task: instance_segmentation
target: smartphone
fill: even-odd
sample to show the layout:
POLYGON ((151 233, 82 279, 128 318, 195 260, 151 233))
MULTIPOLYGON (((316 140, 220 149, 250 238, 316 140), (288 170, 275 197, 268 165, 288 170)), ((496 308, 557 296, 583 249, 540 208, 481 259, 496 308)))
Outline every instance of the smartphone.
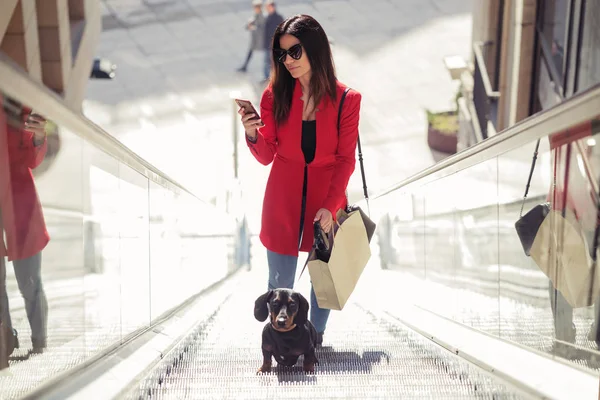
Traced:
MULTIPOLYGON (((258 112, 253 105, 249 100, 241 99, 234 99, 234 100, 238 106, 244 109, 245 113, 253 113, 257 116, 254 118, 252 118, 252 120, 256 119, 260 119, 260 116, 258 112)), ((261 126, 264 126, 264 124, 261 120, 261 126)))

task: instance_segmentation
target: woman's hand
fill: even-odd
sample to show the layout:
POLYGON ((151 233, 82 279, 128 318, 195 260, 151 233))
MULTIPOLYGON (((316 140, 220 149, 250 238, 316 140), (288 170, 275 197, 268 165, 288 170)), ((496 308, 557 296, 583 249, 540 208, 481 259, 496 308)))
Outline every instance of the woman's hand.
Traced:
POLYGON ((330 211, 324 208, 322 208, 317 211, 314 221, 314 222, 319 221, 322 229, 323 229, 325 233, 329 233, 329 232, 333 225, 333 219, 332 215, 330 211))
POLYGON ((241 120, 245 130, 247 136, 248 136, 252 139, 256 138, 257 134, 257 128, 262 125, 262 121, 259 119, 252 119, 256 117, 256 114, 252 113, 246 114, 244 109, 240 108, 237 113, 241 115, 241 120))
POLYGON ((38 114, 31 114, 28 118, 24 123, 24 129, 34 134, 34 139, 37 141, 43 141, 46 135, 46 119, 38 114))

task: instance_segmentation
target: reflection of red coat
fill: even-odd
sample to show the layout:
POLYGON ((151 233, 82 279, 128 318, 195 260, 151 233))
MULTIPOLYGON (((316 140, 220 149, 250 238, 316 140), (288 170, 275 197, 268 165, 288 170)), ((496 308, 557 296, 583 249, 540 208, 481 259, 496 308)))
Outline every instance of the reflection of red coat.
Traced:
POLYGON ((16 129, 7 125, 6 116, 2 108, 0 98, 0 209, 1 223, 6 235, 6 244, 0 233, 0 256, 8 256, 8 260, 25 259, 38 253, 50 242, 41 206, 35 186, 31 170, 39 165, 43 160, 47 146, 46 140, 40 146, 33 146, 33 133, 16 129))
MULTIPOLYGON (((251 152, 260 163, 267 165, 273 162, 264 197, 260 238, 267 249, 282 254, 298 256, 298 246, 305 161, 301 145, 302 117, 303 103, 300 83, 296 82, 288 121, 276 128, 272 111, 273 98, 270 86, 263 93, 260 105, 260 114, 265 126, 259 129, 256 143, 247 142, 251 152)), ((317 107, 316 117, 317 133, 315 158, 308 166, 307 198, 304 221, 304 228, 301 251, 309 251, 313 241, 313 220, 319 208, 327 208, 335 219, 336 211, 346 204, 345 192, 349 179, 355 168, 355 155, 358 131, 361 94, 353 89, 348 93, 344 103, 338 142, 337 121, 339 101, 346 86, 338 82, 337 87, 337 100, 334 105, 329 97, 325 97, 317 107)))

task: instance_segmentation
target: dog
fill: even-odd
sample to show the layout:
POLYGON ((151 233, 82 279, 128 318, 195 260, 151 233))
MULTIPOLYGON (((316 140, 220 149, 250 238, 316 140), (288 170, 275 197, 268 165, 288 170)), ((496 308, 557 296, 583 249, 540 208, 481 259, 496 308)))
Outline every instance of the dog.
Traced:
POLYGON ((304 355, 303 370, 308 373, 313 373, 315 365, 318 361, 314 351, 317 344, 317 333, 315 328, 308 318, 309 303, 303 295, 293 290, 279 288, 281 289, 269 290, 255 300, 254 315, 258 321, 263 322, 269 317, 269 322, 264 327, 262 333, 262 343, 263 363, 256 373, 263 373, 270 372, 272 364, 272 356, 277 361, 278 365, 291 366, 295 365, 300 355, 304 355))

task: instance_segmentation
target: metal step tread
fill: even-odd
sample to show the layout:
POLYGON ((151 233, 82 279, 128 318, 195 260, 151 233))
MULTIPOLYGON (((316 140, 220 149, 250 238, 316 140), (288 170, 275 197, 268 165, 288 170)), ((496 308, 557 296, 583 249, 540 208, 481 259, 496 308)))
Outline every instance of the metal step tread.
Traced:
POLYGON ((302 372, 302 356, 294 367, 280 367, 273 359, 273 372, 259 375, 255 373, 262 363, 261 342, 262 323, 255 320, 253 314, 255 295, 239 291, 223 304, 209 320, 202 323, 152 370, 150 374, 136 384, 125 397, 131 399, 264 399, 285 397, 319 399, 386 398, 421 399, 425 398, 464 399, 518 399, 523 398, 500 381, 402 325, 380 320, 353 303, 348 304, 342 312, 332 312, 322 347, 316 351, 319 361, 313 375, 302 372))

